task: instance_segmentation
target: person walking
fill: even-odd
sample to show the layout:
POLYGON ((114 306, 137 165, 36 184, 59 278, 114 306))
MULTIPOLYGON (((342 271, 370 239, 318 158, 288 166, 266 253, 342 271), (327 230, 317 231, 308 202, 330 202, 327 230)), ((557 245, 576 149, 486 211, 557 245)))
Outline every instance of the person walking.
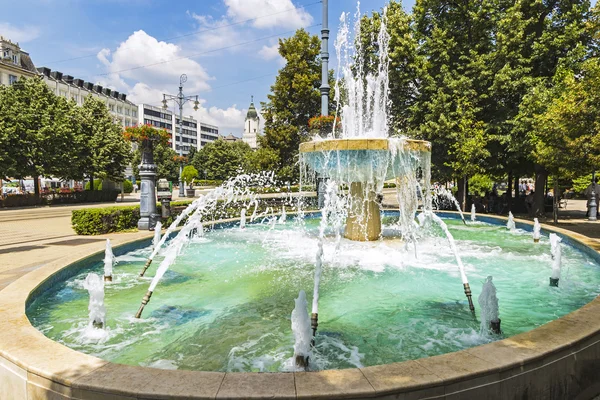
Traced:
POLYGON ((598 217, 600 217, 600 209, 599 205, 600 197, 600 185, 598 185, 598 177, 596 177, 594 181, 587 187, 584 193, 587 199, 587 210, 586 217, 589 217, 591 200, 592 200, 592 193, 594 193, 596 202, 597 210, 598 217))

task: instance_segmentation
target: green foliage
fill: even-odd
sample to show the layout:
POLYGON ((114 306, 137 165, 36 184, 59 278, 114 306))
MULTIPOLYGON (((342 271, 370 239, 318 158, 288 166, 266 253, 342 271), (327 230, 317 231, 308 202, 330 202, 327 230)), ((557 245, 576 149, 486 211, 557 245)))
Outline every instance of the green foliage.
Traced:
POLYGON ((78 191, 66 193, 56 193, 44 194, 38 197, 33 194, 21 194, 9 195, 0 200, 0 207, 20 207, 38 205, 48 205, 69 204, 86 203, 109 202, 114 202, 119 194, 118 191, 78 191))
POLYGON ((244 168, 246 172, 253 173, 258 173, 262 171, 272 171, 277 170, 278 161, 279 161, 277 154, 273 149, 269 148, 260 148, 252 152, 247 153, 244 162, 244 168))
POLYGON ((77 117, 76 122, 78 133, 76 138, 77 158, 72 160, 73 166, 72 178, 81 179, 85 176, 92 178, 96 177, 107 178, 119 183, 123 180, 124 172, 131 159, 131 146, 124 138, 121 126, 113 122, 113 118, 108 111, 106 105, 103 101, 92 96, 87 96, 83 105, 76 108, 77 117))
POLYGON ((577 195, 582 196, 589 185, 591 184, 592 180, 592 173, 587 175, 577 177, 572 180, 572 189, 577 195))
MULTIPOLYGON (((74 127, 76 108, 74 104, 54 95, 43 80, 34 78, 29 79, 23 78, 12 85, 0 88, 0 176, 5 177, 12 176, 18 178, 45 176, 56 176, 62 178, 71 178, 73 174, 73 166, 77 164, 77 131, 74 127)), ((35 185, 35 194, 39 196, 39 187, 35 185)))
POLYGON ((128 206, 124 207, 88 208, 77 210, 73 210, 71 220, 72 226, 76 233, 80 235, 97 235, 133 229, 137 227, 137 223, 140 217, 139 206, 128 206))
POLYGON ((469 189, 470 193, 480 196, 483 196, 492 191, 494 180, 488 175, 477 174, 468 179, 469 189))
POLYGON ((183 168, 182 173, 182 181, 190 185, 191 189, 195 178, 198 176, 198 172, 196 168, 192 165, 188 165, 183 168))
MULTIPOLYGON (((278 177, 284 179, 297 178, 299 171, 294 165, 297 160, 299 144, 309 139, 309 119, 320 114, 321 98, 319 88, 321 84, 320 41, 317 35, 311 35, 303 29, 299 29, 292 37, 279 40, 279 53, 286 61, 285 66, 280 69, 275 82, 271 87, 271 92, 268 96, 268 102, 262 104, 262 115, 265 121, 264 130, 264 135, 259 137, 260 147, 271 150, 269 164, 273 163, 279 172, 278 177)), ((333 89, 330 94, 330 110, 336 109, 333 100, 334 96, 333 89)), ((330 81, 334 74, 330 73, 330 81)), ((329 86, 334 87, 332 81, 329 86)))
POLYGON ((252 152, 249 145, 241 141, 231 142, 220 139, 215 141, 210 142, 198 151, 191 162, 200 177, 211 180, 226 180, 237 175, 244 169, 246 157, 252 152))
MULTIPOLYGON (((94 185, 92 190, 101 190, 102 188, 102 179, 94 179, 94 185)), ((85 185, 85 190, 90 190, 90 183, 88 180, 85 185)))
POLYGON ((133 183, 129 180, 125 180, 122 182, 123 186, 123 191, 128 194, 133 192, 133 183))

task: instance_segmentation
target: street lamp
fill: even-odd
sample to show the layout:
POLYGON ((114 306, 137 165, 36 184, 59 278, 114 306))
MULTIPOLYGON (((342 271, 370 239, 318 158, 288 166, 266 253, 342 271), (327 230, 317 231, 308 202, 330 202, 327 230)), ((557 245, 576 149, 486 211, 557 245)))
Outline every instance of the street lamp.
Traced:
MULTIPOLYGON (((180 77, 179 93, 176 95, 163 94, 163 98, 162 102, 164 111, 168 108, 168 101, 173 100, 179 107, 179 135, 180 139, 179 148, 179 154, 180 158, 183 156, 182 152, 183 142, 183 107, 186 102, 194 100, 194 110, 197 111, 199 105, 198 96, 184 96, 183 91, 183 85, 187 80, 187 75, 183 73, 180 77)), ((183 167, 181 159, 180 160, 179 183, 179 197, 185 197, 184 185, 182 179, 182 173, 183 167)), ((177 133, 175 129, 175 142, 177 145, 177 133)))

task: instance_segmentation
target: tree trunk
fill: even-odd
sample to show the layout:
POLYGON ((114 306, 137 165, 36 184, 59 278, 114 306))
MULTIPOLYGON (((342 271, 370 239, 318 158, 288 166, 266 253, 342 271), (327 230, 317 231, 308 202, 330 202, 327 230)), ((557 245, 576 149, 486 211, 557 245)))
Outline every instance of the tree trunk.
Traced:
POLYGON ((506 198, 508 207, 508 211, 512 211, 512 203, 513 179, 513 175, 512 171, 509 171, 508 175, 507 186, 507 194, 506 198))
POLYGON ((33 176, 33 181, 35 198, 39 201, 40 199, 40 193, 39 180, 39 176, 33 176))
POLYGON ((535 168, 536 177, 535 182, 534 200, 533 209, 533 215, 536 217, 542 217, 545 213, 545 188, 548 172, 540 165, 536 163, 535 168))
POLYGON ((94 189, 94 172, 90 172, 90 176, 89 174, 90 180, 90 188, 89 190, 93 191, 94 189))
POLYGON ((554 176, 553 201, 553 219, 555 224, 558 223, 558 218, 559 198, 559 189, 558 176, 554 176))
POLYGON ((467 178, 463 177, 457 180, 457 192, 456 199, 462 211, 466 210, 465 209, 466 187, 466 179, 467 178))
POLYGON ((517 210, 517 205, 520 197, 519 184, 520 178, 519 176, 515 176, 514 181, 514 192, 515 192, 513 204, 513 210, 517 210))

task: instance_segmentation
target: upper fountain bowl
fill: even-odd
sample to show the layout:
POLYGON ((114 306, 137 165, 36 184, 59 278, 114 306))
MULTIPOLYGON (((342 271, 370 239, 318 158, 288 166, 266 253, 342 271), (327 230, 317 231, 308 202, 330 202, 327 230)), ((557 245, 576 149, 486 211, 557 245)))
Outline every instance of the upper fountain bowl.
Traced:
POLYGON ((416 169, 430 160, 431 148, 431 142, 402 138, 371 138, 315 140, 301 144, 299 148, 303 162, 312 170, 322 176, 346 183, 357 182, 376 184, 386 180, 413 174, 416 169))

